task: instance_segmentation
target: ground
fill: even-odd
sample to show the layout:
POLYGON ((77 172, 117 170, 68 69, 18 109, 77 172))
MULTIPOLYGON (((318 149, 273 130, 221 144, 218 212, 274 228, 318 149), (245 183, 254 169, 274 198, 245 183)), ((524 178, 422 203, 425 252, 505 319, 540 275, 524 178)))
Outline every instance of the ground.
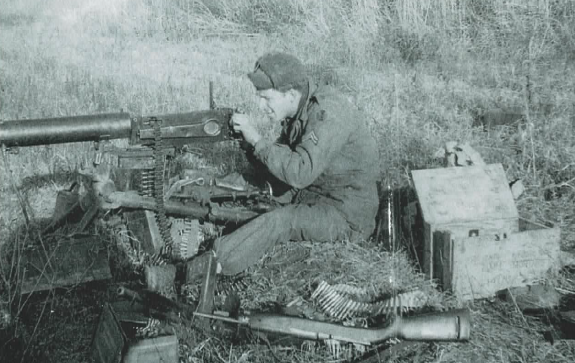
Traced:
MULTIPOLYGON (((256 117, 261 128, 270 138, 276 130, 265 125, 252 96, 254 91, 246 77, 258 56, 271 49, 292 52, 308 64, 315 76, 323 75, 363 111, 380 146, 381 182, 394 188, 410 187, 410 170, 439 166, 433 155, 446 141, 469 142, 488 163, 501 163, 510 182, 520 177, 526 191, 516 202, 521 217, 561 227, 561 247, 565 252, 575 249, 575 156, 575 105, 572 98, 575 93, 575 7, 571 1, 533 2, 489 0, 479 4, 462 2, 377 1, 373 0, 317 2, 307 0, 273 1, 109 0, 89 3, 58 0, 8 0, 0 13, 0 68, 2 72, 0 118, 4 120, 67 116, 124 111, 134 115, 152 115, 208 108, 208 81, 214 81, 217 106, 242 108, 256 117), (505 124, 506 117, 493 117, 504 123, 488 131, 471 126, 494 111, 496 115, 521 112, 522 123, 505 124)), ((2 330, 2 352, 25 352, 25 361, 88 362, 90 342, 97 317, 114 286, 91 284, 37 295, 24 304, 3 285, 0 303, 15 302, 18 319, 10 330, 2 330)), ((472 302, 473 338, 466 344, 423 344, 396 357, 396 361, 570 362, 575 355, 574 341, 560 340, 551 345, 540 333, 550 327, 520 312, 513 304, 487 300, 472 302)), ((18 234, 20 243, 33 239, 34 224, 51 215, 57 191, 68 187, 78 167, 90 161, 91 144, 68 144, 20 149, 18 154, 4 152, 0 165, 0 231, 3 243, 18 234)), ((341 244, 309 247, 312 252, 338 260, 324 278, 339 282, 341 267, 359 266, 347 277, 360 285, 383 283, 373 270, 389 275, 388 254, 370 251, 370 241, 352 241, 342 250, 341 244), (365 249, 350 247, 365 244, 365 249)), ((266 345, 239 346, 198 335, 184 342, 189 348, 191 361, 266 361, 273 359, 266 345)), ((292 291, 276 282, 290 277, 289 270, 280 269, 272 273, 268 284, 246 294, 246 304, 259 298, 273 300, 283 290, 298 292, 296 280, 292 291)), ((437 304, 450 308, 462 305, 437 292, 412 269, 406 280, 434 294, 437 304)), ((328 359, 293 347, 271 349, 284 360, 307 361, 328 359)), ((567 298, 573 295, 573 276, 565 274, 548 279, 567 298)), ((230 171, 238 167, 231 161, 214 157, 204 162, 230 171)), ((313 279, 300 276, 303 286, 313 279)))

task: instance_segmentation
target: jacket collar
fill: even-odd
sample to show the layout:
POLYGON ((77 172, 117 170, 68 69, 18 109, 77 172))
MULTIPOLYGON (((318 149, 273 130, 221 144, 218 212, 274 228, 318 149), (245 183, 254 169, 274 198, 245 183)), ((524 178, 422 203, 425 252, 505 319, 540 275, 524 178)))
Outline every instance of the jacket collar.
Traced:
POLYGON ((308 81, 308 87, 306 94, 302 94, 302 99, 295 117, 294 116, 294 120, 301 120, 304 126, 307 124, 309 116, 308 111, 309 107, 312 102, 315 102, 314 97, 315 92, 318 88, 317 84, 308 81))
POLYGON ((291 124, 296 121, 301 121, 304 128, 307 123, 309 117, 308 112, 309 107, 312 102, 315 102, 314 95, 318 87, 318 85, 309 81, 308 80, 308 85, 307 90, 303 91, 302 97, 298 106, 298 110, 293 118, 286 118, 285 122, 287 125, 291 124))
POLYGON ((298 141, 301 137, 306 128, 309 118, 308 110, 312 102, 316 102, 314 94, 318 86, 308 81, 308 87, 302 94, 296 115, 292 118, 285 119, 282 123, 284 129, 284 133, 288 136, 289 144, 292 145, 298 141))

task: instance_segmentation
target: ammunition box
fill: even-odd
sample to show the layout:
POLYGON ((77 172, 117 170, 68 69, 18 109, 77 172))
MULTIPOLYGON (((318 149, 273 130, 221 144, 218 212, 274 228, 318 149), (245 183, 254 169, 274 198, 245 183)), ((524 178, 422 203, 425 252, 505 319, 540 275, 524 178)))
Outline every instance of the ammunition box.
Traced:
POLYGON ((559 229, 535 224, 520 218, 502 164, 490 164, 481 166, 455 167, 413 171, 412 174, 424 222, 423 271, 441 287, 452 292, 461 300, 491 297, 500 289, 523 286, 545 277, 546 273, 558 265, 560 248, 559 229))
POLYGON ((127 332, 123 329, 121 320, 119 316, 115 311, 113 305, 107 303, 104 308, 99 320, 98 326, 92 344, 92 355, 96 363, 155 363, 159 362, 172 363, 178 363, 178 340, 176 335, 169 335, 150 338, 144 338, 137 340, 129 339, 127 332))
POLYGON ((49 290, 54 288, 77 285, 85 282, 107 280, 112 277, 108 260, 108 252, 105 244, 95 236, 86 236, 75 238, 63 238, 51 241, 41 245, 35 245, 23 251, 22 258, 20 265, 22 281, 20 291, 24 294, 39 291, 49 290))

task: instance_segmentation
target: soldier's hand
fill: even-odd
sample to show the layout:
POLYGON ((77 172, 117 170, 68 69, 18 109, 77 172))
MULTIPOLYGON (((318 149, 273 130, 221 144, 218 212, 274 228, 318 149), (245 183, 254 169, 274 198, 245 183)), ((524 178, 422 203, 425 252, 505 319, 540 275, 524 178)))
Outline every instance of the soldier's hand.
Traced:
POLYGON ((235 132, 241 132, 244 139, 248 143, 253 146, 262 138, 259 132, 255 127, 255 126, 247 115, 240 113, 234 113, 232 117, 232 126, 235 132))

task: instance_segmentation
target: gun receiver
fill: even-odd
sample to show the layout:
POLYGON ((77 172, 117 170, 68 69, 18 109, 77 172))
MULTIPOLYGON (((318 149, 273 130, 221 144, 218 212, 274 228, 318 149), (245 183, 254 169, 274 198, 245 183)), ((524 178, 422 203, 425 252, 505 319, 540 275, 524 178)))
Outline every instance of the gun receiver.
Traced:
POLYGON ((151 120, 160 120, 161 138, 177 147, 187 143, 191 138, 195 141, 220 141, 233 138, 229 124, 233 109, 229 108, 222 108, 209 110, 167 115, 131 117, 129 113, 110 113, 95 115, 86 115, 69 117, 6 121, 0 122, 0 143, 8 147, 20 147, 92 141, 97 141, 116 139, 128 139, 132 145, 139 144, 151 144, 154 139, 154 131, 151 120))

